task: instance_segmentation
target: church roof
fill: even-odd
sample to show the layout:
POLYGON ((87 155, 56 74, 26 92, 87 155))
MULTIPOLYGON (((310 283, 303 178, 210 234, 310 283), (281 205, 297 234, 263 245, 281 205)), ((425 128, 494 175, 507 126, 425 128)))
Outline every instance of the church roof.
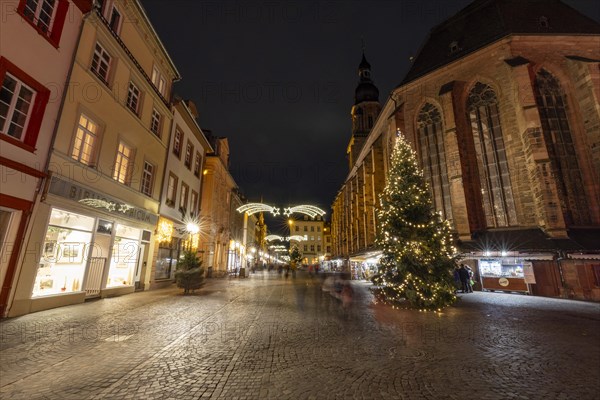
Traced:
POLYGON ((585 16, 559 0, 477 0, 453 16, 432 29, 428 37, 415 58, 409 71, 400 85, 406 84, 434 70, 511 34, 547 35, 568 34, 600 34, 600 24, 592 19, 585 16))

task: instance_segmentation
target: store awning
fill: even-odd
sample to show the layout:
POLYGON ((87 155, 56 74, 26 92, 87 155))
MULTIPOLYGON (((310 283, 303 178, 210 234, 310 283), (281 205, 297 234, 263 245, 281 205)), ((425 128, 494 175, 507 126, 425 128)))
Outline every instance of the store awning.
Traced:
POLYGON ((542 229, 536 228, 529 229, 499 229, 491 230, 475 233, 472 240, 466 241, 458 241, 457 247, 462 253, 479 252, 521 252, 530 253, 553 252, 577 252, 600 251, 600 229, 571 229, 568 233, 569 237, 559 239, 548 236, 542 229))

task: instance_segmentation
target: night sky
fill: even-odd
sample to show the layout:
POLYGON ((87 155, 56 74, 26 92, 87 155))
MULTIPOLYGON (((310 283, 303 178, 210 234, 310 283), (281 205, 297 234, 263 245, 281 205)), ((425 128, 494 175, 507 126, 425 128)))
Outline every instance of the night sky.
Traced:
MULTIPOLYGON (((380 103, 384 103, 393 87, 398 85, 409 68, 409 57, 416 54, 430 28, 469 4, 471 0, 337 1, 322 1, 142 0, 151 21, 183 77, 175 86, 175 94, 196 101, 200 115, 199 124, 216 135, 228 137, 231 149, 231 172, 248 201, 258 201, 262 195, 264 202, 281 207, 308 203, 320 206, 330 214, 330 206, 348 171, 345 151, 351 134, 350 110, 358 79, 357 72, 364 39, 366 56, 372 67, 372 77, 380 92, 380 103)), ((588 0, 567 0, 566 3, 593 18, 600 19, 600 2, 588 0)))

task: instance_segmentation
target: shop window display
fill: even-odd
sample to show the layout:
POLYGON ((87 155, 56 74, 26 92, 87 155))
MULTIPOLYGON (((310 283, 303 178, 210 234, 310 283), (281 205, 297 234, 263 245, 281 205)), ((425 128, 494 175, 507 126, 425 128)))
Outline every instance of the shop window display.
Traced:
POLYGON ((41 255, 36 278, 32 293, 32 297, 60 294, 74 292, 81 290, 87 259, 87 254, 90 244, 95 220, 93 218, 57 209, 52 209, 44 243, 41 249, 41 255))
POLYGON ((107 283, 107 287, 133 286, 134 274, 139 257, 141 230, 118 224, 116 227, 116 232, 107 283))
POLYGON ((496 260, 480 260, 479 264, 479 268, 481 279, 482 288, 485 290, 496 290, 507 291, 528 292, 528 288, 525 282, 523 262, 518 260, 511 262, 505 259, 500 259, 496 260))
POLYGON ((173 238, 171 242, 161 244, 158 251, 158 257, 156 262, 155 279, 159 280, 162 279, 170 279, 174 273, 177 262, 177 258, 179 253, 179 238, 173 238))

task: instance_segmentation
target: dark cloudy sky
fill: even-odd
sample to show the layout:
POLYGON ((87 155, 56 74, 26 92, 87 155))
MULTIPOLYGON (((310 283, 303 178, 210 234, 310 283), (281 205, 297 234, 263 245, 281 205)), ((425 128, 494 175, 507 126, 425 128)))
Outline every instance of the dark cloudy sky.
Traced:
MULTIPOLYGON (((471 0, 335 1, 298 0, 294 1, 174 0, 141 0, 150 19, 183 77, 176 85, 176 93, 197 103, 202 127, 211 129, 214 135, 228 137, 231 148, 231 171, 238 184, 250 201, 256 201, 262 195, 267 203, 284 206, 308 203, 318 205, 330 212, 329 208, 348 171, 345 151, 350 135, 350 109, 357 80, 357 67, 361 58, 361 40, 366 42, 366 55, 373 68, 372 76, 380 91, 380 102, 384 102, 393 87, 401 81, 409 66, 409 57, 415 54, 430 28, 468 4, 471 0)), ((566 0, 568 4, 596 19, 600 17, 600 2, 588 0, 566 0)))

